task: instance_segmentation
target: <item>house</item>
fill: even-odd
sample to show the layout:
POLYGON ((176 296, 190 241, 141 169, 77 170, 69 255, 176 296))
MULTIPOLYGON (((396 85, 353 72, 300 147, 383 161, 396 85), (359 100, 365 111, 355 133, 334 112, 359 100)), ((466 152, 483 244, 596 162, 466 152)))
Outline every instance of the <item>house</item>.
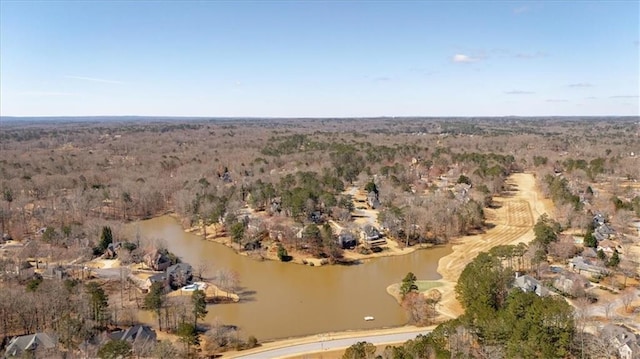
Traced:
POLYGON ((615 250, 622 251, 622 247, 618 245, 610 240, 603 240, 598 243, 598 245, 597 250, 601 250, 606 253, 610 253, 612 254, 615 250))
POLYGON ((5 358, 21 357, 36 357, 36 352, 38 357, 43 357, 51 356, 57 347, 57 340, 56 338, 45 333, 35 333, 35 334, 19 336, 10 340, 5 351, 5 358))
POLYGON ((54 279, 61 280, 66 277, 68 276, 68 274, 65 268, 61 266, 51 266, 47 268, 41 274, 43 278, 50 279, 54 279))
POLYGON ((164 273, 159 273, 152 275, 147 278, 145 282, 145 287, 147 288, 142 288, 143 290, 147 290, 155 283, 161 283, 166 287, 170 286, 169 285, 169 281, 167 275, 163 272, 164 273))
POLYGON ((532 277, 528 275, 524 275, 520 276, 516 273, 516 278, 514 282, 514 286, 519 288, 525 293, 529 292, 533 292, 540 297, 544 297, 549 295, 549 290, 542 285, 539 281, 532 277))
POLYGON ((364 243, 369 246, 378 246, 386 243, 386 241, 381 234, 378 229, 371 225, 367 223, 363 228, 361 232, 361 238, 364 243))
POLYGON ((272 199, 271 200, 270 207, 270 211, 273 213, 280 213, 281 211, 281 205, 282 201, 281 197, 276 197, 272 199))
POLYGON ((124 330, 115 331, 109 334, 109 340, 122 340, 134 344, 154 343, 156 340, 156 334, 154 330, 150 327, 145 325, 136 325, 124 330))
POLYGON ((587 258, 597 258, 597 254, 594 248, 588 247, 587 247, 583 249, 582 253, 582 257, 587 258))
POLYGON ((610 238, 614 233, 615 235, 615 230, 606 223, 606 218, 600 212, 593 217, 594 236, 598 241, 602 241, 610 238))
POLYGON ((381 205, 378 194, 374 191, 370 191, 367 195, 367 197, 366 201, 368 205, 371 209, 376 209, 380 207, 381 205))
POLYGON ((600 226, 605 224, 605 218, 603 214, 599 213, 597 213, 593 218, 593 224, 596 228, 600 226))
POLYGON ((323 219, 322 212, 318 211, 314 211, 309 214, 308 219, 315 224, 319 224, 323 222, 323 219))
POLYGON ((33 277, 35 273, 35 268, 30 262, 26 261, 21 261, 23 262, 19 262, 16 266, 16 273, 19 278, 22 279, 33 277))
POLYGON ((579 274, 581 271, 585 271, 597 276, 605 275, 609 272, 606 269, 592 264, 586 259, 581 256, 576 256, 570 260, 569 266, 573 271, 577 270, 579 274))
POLYGON ((155 271, 162 271, 168 268, 171 264, 171 260, 163 253, 159 251, 154 251, 154 252, 147 254, 144 259, 147 266, 151 269, 155 271))
POLYGON ((640 357, 640 343, 635 334, 625 326, 621 325, 614 325, 610 324, 603 327, 601 334, 603 338, 616 348, 621 359, 632 359, 640 357))
POLYGON ((610 238, 615 232, 609 225, 605 224, 599 226, 595 229, 593 234, 595 238, 599 241, 602 241, 610 238))
POLYGON ((457 201, 465 203, 469 201, 469 194, 471 187, 472 186, 466 183, 457 183, 453 188, 453 194, 457 201))
POLYGON ((166 269, 166 275, 170 285, 179 287, 188 284, 192 280, 193 274, 192 276, 193 269, 191 265, 187 263, 178 263, 171 266, 166 269))
POLYGON ((590 285, 588 281, 583 277, 577 274, 563 273, 557 278, 553 281, 553 286, 560 291, 571 295, 575 295, 581 292, 590 285))
POLYGON ((117 256, 117 252, 120 247, 121 249, 121 243, 113 244, 115 243, 109 243, 106 249, 104 254, 104 258, 109 259, 115 258, 117 256))
POLYGON ((339 245, 340 245, 342 249, 353 248, 357 245, 357 240, 355 236, 351 232, 343 230, 338 236, 337 241, 339 245))

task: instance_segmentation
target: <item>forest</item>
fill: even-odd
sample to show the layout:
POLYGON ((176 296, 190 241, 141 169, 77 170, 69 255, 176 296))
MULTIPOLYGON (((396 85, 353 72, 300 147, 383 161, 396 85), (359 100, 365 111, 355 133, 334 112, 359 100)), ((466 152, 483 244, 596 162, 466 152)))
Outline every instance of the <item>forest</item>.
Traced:
MULTIPOLYGON (((505 118, 250 119, 114 119, 34 120, 3 118, 0 128, 0 213, 1 225, 0 280, 0 334, 5 345, 12 336, 51 330, 59 335, 62 353, 97 352, 103 346, 99 336, 124 323, 135 324, 133 313, 119 313, 113 298, 125 295, 119 286, 83 277, 82 264, 105 254, 111 242, 122 245, 117 255, 128 263, 140 262, 152 252, 163 251, 144 238, 131 237, 124 229, 128 222, 169 214, 176 216, 185 228, 199 228, 202 237, 226 237, 234 249, 261 257, 286 261, 308 255, 329 264, 348 264, 351 252, 370 253, 370 248, 348 248, 340 243, 338 227, 353 234, 361 230, 353 215, 358 211, 375 209, 377 225, 386 238, 401 247, 444 244, 465 235, 483 232, 488 227, 485 210, 495 205, 493 197, 507 191, 506 178, 516 172, 533 172, 543 193, 552 200, 558 211, 538 224, 532 269, 554 257, 571 258, 561 232, 571 228, 585 235, 587 241, 598 232, 592 221, 595 212, 608 213, 607 222, 631 237, 630 226, 640 214, 639 166, 640 130, 637 117, 595 118, 505 118), (62 281, 40 273, 56 264, 76 268, 75 274, 62 281), (35 275, 21 275, 24 263, 35 266, 35 275), (105 228, 109 228, 109 242, 105 242, 105 228), (358 193, 368 197, 359 202, 358 193)), ((503 252, 483 253, 464 270, 456 291, 467 314, 410 345, 432 345, 436 353, 456 351, 468 356, 491 357, 496 352, 511 358, 517 351, 524 357, 568 357, 578 336, 571 309, 564 302, 508 290, 507 283, 515 268, 505 267, 505 257, 516 258, 518 249, 502 248, 503 252), (456 337, 447 336, 447 347, 438 346, 445 331, 458 333, 456 337), (546 323, 542 329, 531 323, 546 323)), ((198 302, 163 304, 161 295, 138 304, 157 311, 158 329, 184 334, 184 348, 145 349, 145 354, 168 357, 180 350, 189 355, 203 354, 197 339, 204 331, 221 332, 224 327, 206 328, 199 321, 198 302)), ((215 348, 252 345, 228 342, 229 335, 206 341, 215 348)), ((620 263, 627 263, 631 258, 627 252, 620 263)))

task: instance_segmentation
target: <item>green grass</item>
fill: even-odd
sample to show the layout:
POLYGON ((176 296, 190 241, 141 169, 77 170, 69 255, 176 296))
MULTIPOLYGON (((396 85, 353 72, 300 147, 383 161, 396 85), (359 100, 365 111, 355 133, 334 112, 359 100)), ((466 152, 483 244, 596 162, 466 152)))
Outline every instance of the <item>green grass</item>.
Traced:
POLYGON ((438 282, 423 280, 421 281, 419 280, 414 283, 418 286, 418 291, 422 292, 425 291, 430 290, 430 289, 442 286, 442 284, 438 282))

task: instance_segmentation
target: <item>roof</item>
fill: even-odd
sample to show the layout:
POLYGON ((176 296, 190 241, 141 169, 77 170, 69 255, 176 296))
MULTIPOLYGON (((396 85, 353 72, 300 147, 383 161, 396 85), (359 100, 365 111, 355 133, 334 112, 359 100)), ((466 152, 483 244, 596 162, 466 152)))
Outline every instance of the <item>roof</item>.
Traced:
POLYGON ((56 347, 57 341, 55 338, 45 333, 35 333, 35 334, 14 337, 7 346, 5 353, 6 357, 21 356, 24 351, 40 349, 52 349, 56 347))
POLYGON ((522 290, 522 291, 527 292, 535 292, 539 297, 548 296, 549 292, 539 281, 532 277, 528 275, 523 275, 516 278, 513 284, 522 290))
POLYGON ((181 262, 182 263, 178 263, 171 266, 166 269, 166 273, 170 275, 177 271, 181 271, 185 273, 189 273, 192 272, 192 267, 191 265, 187 263, 181 262))
POLYGON ((165 273, 157 273, 159 274, 155 274, 148 277, 147 280, 152 283, 157 282, 165 282, 167 278, 165 273))
POLYGON ((610 341, 614 346, 616 346, 620 354, 624 352, 630 353, 632 354, 640 352, 640 348, 637 336, 627 327, 623 325, 616 325, 610 324, 605 326, 602 330, 602 334, 605 339, 610 341))
POLYGON ((379 231, 373 226, 371 225, 365 225, 363 228, 363 230, 368 237, 375 237, 380 235, 379 231))
POLYGON ((143 342, 154 341, 156 340, 156 334, 154 330, 148 326, 144 325, 136 325, 124 330, 116 331, 109 334, 109 338, 112 340, 120 340, 137 343, 143 342))
POLYGON ((338 236, 339 239, 344 240, 354 240, 355 238, 355 236, 351 232, 343 230, 338 236))

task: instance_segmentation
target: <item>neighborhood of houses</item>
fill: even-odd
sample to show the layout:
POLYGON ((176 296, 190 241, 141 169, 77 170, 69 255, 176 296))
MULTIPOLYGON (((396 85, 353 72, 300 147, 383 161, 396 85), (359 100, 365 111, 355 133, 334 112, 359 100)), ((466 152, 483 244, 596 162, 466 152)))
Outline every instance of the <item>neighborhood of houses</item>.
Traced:
MULTIPOLYGON (((600 282, 612 272, 597 254, 602 252, 610 256, 616 253, 622 256, 623 249, 615 231, 602 213, 596 213, 593 218, 593 235, 597 241, 596 248, 583 247, 579 254, 574 256, 561 265, 555 264, 536 278, 527 274, 516 273, 513 285, 526 292, 532 292, 539 296, 560 295, 575 297, 579 293, 587 293, 605 285, 600 282)), ((194 268, 188 263, 176 261, 165 251, 157 250, 145 255, 140 264, 129 268, 127 278, 144 294, 155 283, 160 283, 167 292, 181 293, 202 290, 206 293, 208 303, 222 297, 238 301, 237 295, 222 290, 210 283, 195 281, 194 268)), ((377 221, 378 210, 381 206, 377 192, 355 191, 353 198, 356 213, 363 219, 356 224, 344 228, 334 221, 325 219, 321 213, 312 213, 308 220, 314 223, 328 222, 337 233, 336 240, 342 249, 352 249, 360 246, 371 249, 383 247, 389 243, 384 230, 377 221)), ((42 277, 61 280, 68 277, 87 278, 100 272, 82 265, 60 264, 41 265, 38 261, 23 259, 5 267, 0 277, 9 276, 25 279, 38 275, 42 277)), ((633 333, 639 329, 619 323, 603 326, 602 333, 616 349, 619 357, 623 359, 640 358, 640 338, 633 333)), ((48 350, 53 350, 59 345, 58 338, 48 332, 13 337, 5 349, 5 357, 21 357, 27 352, 42 352, 45 358, 48 350)), ((138 345, 156 341, 156 334, 149 326, 137 325, 110 333, 104 340, 122 340, 138 345)), ((468 200, 469 185, 462 183, 450 184, 446 176, 438 176, 439 186, 450 189, 457 200, 462 201, 468 200)), ((121 246, 111 244, 106 248, 105 258, 116 258, 121 246)), ((254 212, 241 213, 252 227, 259 219, 254 212)), ((2 250, 10 251, 29 244, 5 243, 2 250)), ((279 203, 277 198, 271 202, 272 209, 277 210, 279 203)), ((303 227, 296 231, 296 237, 303 238, 303 227)), ((582 239, 575 236, 575 242, 580 248, 582 239)), ((278 238, 279 233, 269 233, 270 238, 278 238)))
MULTIPOLYGON (((46 358, 52 356, 56 353, 60 344, 57 335, 41 332, 33 334, 18 336, 11 339, 5 349, 4 358, 46 358)), ((117 330, 106 335, 103 339, 104 343, 114 340, 119 340, 127 342, 131 345, 135 354, 136 350, 144 351, 145 347, 149 347, 155 344, 157 340, 156 332, 151 327, 144 325, 135 325, 125 329, 117 330)))
MULTIPOLYGON (((538 280, 531 275, 516 273, 513 286, 525 292, 531 292, 542 297, 553 295, 560 295, 570 298, 584 296, 591 299, 593 305, 602 308, 602 312, 609 316, 608 311, 615 310, 614 297, 602 298, 596 298, 595 291, 603 291, 619 293, 620 283, 604 279, 608 277, 613 279, 613 272, 598 255, 599 250, 609 255, 620 252, 619 256, 623 256, 620 242, 616 237, 616 233, 607 222, 603 214, 598 213, 593 217, 594 235, 598 242, 596 248, 583 247, 580 253, 571 258, 565 263, 555 263, 542 273, 538 273, 538 280)), ((600 328, 601 335, 613 348, 618 357, 624 359, 640 358, 640 338, 636 334, 640 328, 637 323, 626 324, 622 317, 620 322, 606 324, 600 328)), ((637 291, 633 290, 630 298, 637 298, 637 291)), ((582 244, 582 238, 577 238, 576 243, 582 244)), ((621 300, 617 299, 618 306, 622 305, 621 300)), ((631 318, 637 318, 636 313, 631 318)))

